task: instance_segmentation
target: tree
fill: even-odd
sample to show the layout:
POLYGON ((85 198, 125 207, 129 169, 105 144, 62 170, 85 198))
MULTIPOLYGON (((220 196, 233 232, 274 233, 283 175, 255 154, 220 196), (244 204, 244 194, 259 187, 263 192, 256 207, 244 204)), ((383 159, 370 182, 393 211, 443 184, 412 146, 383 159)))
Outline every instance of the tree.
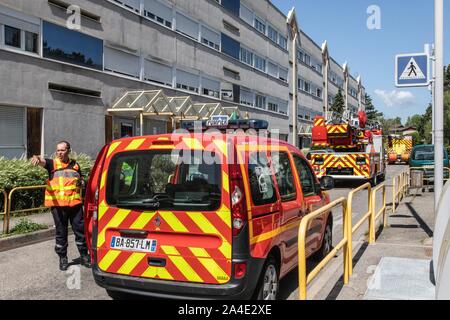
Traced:
POLYGON ((368 121, 371 122, 380 121, 380 117, 381 119, 383 117, 383 113, 379 112, 375 107, 373 104, 373 100, 372 100, 371 96, 366 93, 365 95, 365 99, 366 103, 365 109, 368 121))
POLYGON ((335 95, 333 105, 332 103, 331 110, 332 112, 337 114, 341 116, 342 118, 344 111, 345 107, 345 103, 343 95, 341 89, 339 89, 338 93, 335 95))

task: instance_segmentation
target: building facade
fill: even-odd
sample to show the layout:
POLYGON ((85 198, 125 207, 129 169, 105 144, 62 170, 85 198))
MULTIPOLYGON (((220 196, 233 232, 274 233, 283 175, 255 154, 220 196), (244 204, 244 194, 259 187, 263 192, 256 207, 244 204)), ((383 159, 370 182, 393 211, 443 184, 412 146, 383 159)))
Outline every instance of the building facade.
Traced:
POLYGON ((162 90, 170 97, 190 96, 192 100, 200 103, 217 102, 225 106, 238 106, 240 111, 250 117, 268 120, 271 129, 277 129, 284 140, 293 140, 293 97, 296 90, 297 112, 297 134, 300 148, 310 144, 310 130, 314 116, 324 112, 324 105, 331 104, 340 87, 347 100, 349 109, 354 112, 364 105, 361 80, 352 77, 343 67, 330 57, 327 44, 320 46, 300 30, 293 60, 293 37, 285 15, 267 0, 13 0, 0 0, 0 122, 0 156, 17 157, 39 154, 50 155, 54 150, 55 143, 63 139, 71 141, 73 150, 95 156, 106 142, 128 135, 166 133, 171 127, 162 119, 147 117, 142 127, 134 115, 108 113, 108 109, 127 92, 138 90, 162 90), (297 67, 297 77, 293 76, 294 62, 297 67))

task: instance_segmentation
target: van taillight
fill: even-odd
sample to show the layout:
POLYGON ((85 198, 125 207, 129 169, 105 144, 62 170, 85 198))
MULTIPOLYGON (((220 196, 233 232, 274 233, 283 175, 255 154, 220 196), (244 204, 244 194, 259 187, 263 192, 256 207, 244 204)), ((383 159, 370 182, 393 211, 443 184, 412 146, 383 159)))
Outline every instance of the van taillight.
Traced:
POLYGON ((235 163, 230 165, 230 180, 231 202, 232 224, 233 232, 233 236, 237 236, 242 230, 247 222, 248 221, 244 186, 241 172, 239 164, 235 163))
POLYGON ((235 266, 234 271, 234 278, 236 279, 240 279, 244 277, 246 273, 246 263, 237 263, 233 266, 235 266))

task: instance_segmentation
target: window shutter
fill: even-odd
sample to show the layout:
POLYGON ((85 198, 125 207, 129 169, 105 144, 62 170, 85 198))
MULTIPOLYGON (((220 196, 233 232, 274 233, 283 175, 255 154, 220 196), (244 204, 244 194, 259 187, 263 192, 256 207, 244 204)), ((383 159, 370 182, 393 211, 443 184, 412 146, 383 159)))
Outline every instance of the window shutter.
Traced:
POLYGON ((268 62, 268 71, 269 75, 273 76, 278 78, 278 67, 277 65, 270 62, 268 62))
POLYGON ((210 90, 217 92, 220 92, 220 82, 218 81, 206 78, 202 78, 202 88, 210 90))
POLYGON ((214 43, 215 44, 220 45, 221 41, 221 35, 211 30, 204 26, 202 26, 202 38, 204 38, 214 43))
POLYGON ((24 119, 25 115, 25 108, 15 107, 8 107, 0 106, 0 148, 0 156, 4 156, 12 158, 15 157, 20 158, 25 152, 24 129, 25 123, 24 119))
POLYGON ((170 67, 153 61, 145 60, 145 79, 151 81, 153 81, 171 86, 172 86, 172 68, 170 67))
POLYGON ((241 89, 241 95, 240 99, 242 104, 254 106, 254 95, 252 92, 244 90, 241 89))
POLYGON ((2 24, 17 28, 23 30, 38 34, 40 33, 40 28, 39 24, 36 24, 23 20, 9 16, 0 13, 0 24, 2 24))
POLYGON ((176 21, 177 31, 179 31, 197 40, 198 39, 199 29, 199 24, 194 21, 190 19, 179 13, 177 13, 176 17, 176 21))
POLYGON ((156 16, 157 16, 166 20, 167 21, 172 22, 172 8, 169 7, 156 0, 145 0, 144 5, 144 10, 150 12, 156 16))
POLYGON ((177 69, 177 83, 185 85, 190 87, 199 88, 199 76, 194 74, 193 74, 180 70, 177 69))
POLYGON ((240 17, 246 22, 252 26, 253 26, 254 16, 253 12, 245 6, 241 5, 240 10, 240 17))
POLYGON ((140 57, 121 51, 107 47, 105 47, 105 69, 136 77, 140 77, 140 57))
POLYGON ((280 67, 279 70, 279 78, 283 80, 287 81, 288 77, 288 70, 286 70, 280 67))
POLYGON ((129 8, 131 8, 138 11, 140 10, 140 0, 121 0, 117 2, 120 2, 125 6, 129 8))

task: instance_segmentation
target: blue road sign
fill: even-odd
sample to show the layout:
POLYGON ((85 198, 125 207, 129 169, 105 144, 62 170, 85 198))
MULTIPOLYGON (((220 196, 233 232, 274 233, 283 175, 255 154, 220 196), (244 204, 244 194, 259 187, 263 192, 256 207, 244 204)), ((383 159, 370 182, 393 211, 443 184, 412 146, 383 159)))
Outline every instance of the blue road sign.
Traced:
POLYGON ((429 56, 423 52, 419 54, 404 54, 396 56, 396 64, 395 69, 396 87, 414 87, 427 86, 429 85, 430 69, 429 56))

